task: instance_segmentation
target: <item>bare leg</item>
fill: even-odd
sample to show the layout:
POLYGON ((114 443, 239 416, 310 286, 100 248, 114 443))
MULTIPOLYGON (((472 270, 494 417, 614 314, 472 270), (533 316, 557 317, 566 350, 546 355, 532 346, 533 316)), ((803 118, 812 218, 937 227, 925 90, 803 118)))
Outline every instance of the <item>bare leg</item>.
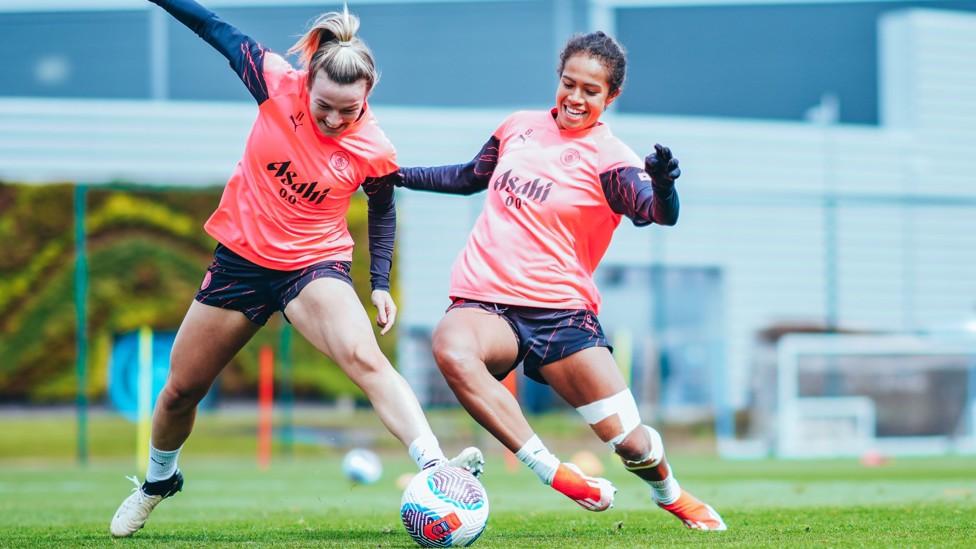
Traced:
POLYGON ((241 313, 206 305, 193 301, 177 334, 172 351, 169 377, 159 396, 154 410, 151 440, 153 446, 160 450, 174 450, 182 446, 192 430, 199 402, 204 398, 219 374, 228 363, 260 328, 241 313))
POLYGON ((517 400, 493 375, 507 371, 517 358, 517 340, 508 323, 496 314, 474 308, 449 310, 434 333, 434 350, 435 358, 450 387, 471 416, 531 469, 541 480, 588 510, 601 511, 611 507, 616 489, 605 479, 586 477, 576 469, 560 463, 557 457, 551 454, 534 432, 523 414, 517 400))
POLYGON ((140 487, 136 477, 131 477, 137 487, 120 505, 110 524, 110 531, 114 537, 128 537, 143 527, 150 514, 160 502, 182 490, 184 477, 176 467, 176 456, 192 430, 198 405, 228 362, 260 328, 241 313, 206 305, 193 301, 177 334, 171 355, 169 376, 154 409, 150 451, 165 461, 161 462, 152 457, 145 481, 140 487))
MULTIPOLYGON (((608 349, 604 347, 592 347, 576 353, 564 359, 543 367, 540 371, 554 391, 575 408, 609 397, 627 389, 627 385, 608 349)), ((632 430, 625 439, 616 444, 614 450, 626 464, 638 462, 651 452, 651 438, 646 428, 632 430)), ((590 426, 601 440, 608 442, 623 433, 623 425, 616 414, 590 426)), ((670 474, 666 461, 663 457, 658 464, 652 467, 633 470, 634 474, 645 480, 662 480, 670 474)))
MULTIPOLYGON (((656 432, 640 424, 635 428, 631 425, 624 425, 618 414, 612 414, 590 426, 605 443, 616 440, 612 446, 628 470, 646 482, 652 488, 652 495, 657 505, 679 518, 688 528, 704 530, 723 530, 727 528, 720 515, 711 507, 679 487, 664 457, 663 444, 656 432), (622 439, 618 439, 619 435, 627 435, 622 439)), ((616 395, 628 387, 607 348, 597 347, 581 351, 541 369, 542 374, 556 392, 576 408, 616 395)))
POLYGON ((406 381, 393 367, 379 347, 366 311, 352 287, 340 280, 326 278, 313 281, 286 307, 286 315, 298 331, 319 350, 337 362, 349 378, 363 390, 387 429, 406 446, 421 435, 431 431, 414 392, 406 381))
POLYGON ((471 416, 509 450, 516 453, 533 435, 533 431, 525 418, 515 397, 493 377, 492 372, 503 372, 513 364, 517 356, 517 342, 514 334, 505 320, 495 314, 472 308, 460 308, 449 311, 439 324, 433 335, 433 348, 435 359, 448 384, 462 405, 471 416))

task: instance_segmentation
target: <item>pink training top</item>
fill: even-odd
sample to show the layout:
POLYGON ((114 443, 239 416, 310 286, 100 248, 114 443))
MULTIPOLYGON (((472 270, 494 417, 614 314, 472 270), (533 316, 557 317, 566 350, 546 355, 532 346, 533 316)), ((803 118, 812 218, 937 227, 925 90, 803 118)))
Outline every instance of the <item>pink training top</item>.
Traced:
POLYGON ((348 261, 352 259, 353 242, 345 218, 352 196, 366 178, 383 176, 397 170, 394 148, 385 136, 368 108, 358 121, 337 137, 322 136, 308 114, 308 97, 305 71, 296 71, 285 62, 272 62, 273 52, 265 54, 264 75, 269 98, 259 105, 259 113, 247 141, 244 155, 227 184, 218 208, 204 226, 210 235, 241 256, 261 266, 279 270, 294 270, 325 260, 348 261))
POLYGON ((498 142, 498 159, 488 186, 488 196, 464 249, 454 264, 451 277, 451 296, 512 305, 564 309, 588 309, 598 314, 601 300, 592 276, 623 216, 610 208, 600 176, 618 168, 633 167, 649 181, 643 170, 644 161, 600 123, 583 131, 560 131, 550 111, 522 111, 510 115, 492 135, 498 142))
POLYGON ((371 288, 388 290, 396 223, 394 185, 398 177, 394 151, 365 104, 359 119, 338 137, 322 136, 308 112, 307 72, 294 70, 288 62, 193 0, 152 0, 225 57, 260 108, 247 142, 245 152, 227 185, 218 208, 204 226, 211 235, 234 252, 259 265, 277 270, 296 270, 324 260, 351 261, 353 244, 345 219, 351 195, 361 186, 367 195, 371 288))
POLYGON ((325 260, 348 261, 352 259, 353 242, 345 218, 353 194, 367 178, 379 178, 397 170, 394 148, 382 131, 368 106, 358 121, 337 137, 322 136, 308 113, 307 72, 294 70, 281 56, 266 51, 263 72, 268 98, 261 103, 242 158, 226 186, 218 208, 204 226, 210 235, 241 256, 263 267, 280 270, 294 270, 325 260))

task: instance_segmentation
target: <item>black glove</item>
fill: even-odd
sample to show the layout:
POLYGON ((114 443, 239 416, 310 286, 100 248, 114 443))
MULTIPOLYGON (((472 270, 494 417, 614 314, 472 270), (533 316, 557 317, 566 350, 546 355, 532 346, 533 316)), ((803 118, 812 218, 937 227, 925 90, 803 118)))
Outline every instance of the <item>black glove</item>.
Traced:
POLYGON ((648 155, 645 159, 645 170, 652 179, 653 182, 660 185, 673 185, 674 181, 679 177, 681 173, 678 160, 672 156, 670 149, 659 144, 655 144, 655 153, 648 155))

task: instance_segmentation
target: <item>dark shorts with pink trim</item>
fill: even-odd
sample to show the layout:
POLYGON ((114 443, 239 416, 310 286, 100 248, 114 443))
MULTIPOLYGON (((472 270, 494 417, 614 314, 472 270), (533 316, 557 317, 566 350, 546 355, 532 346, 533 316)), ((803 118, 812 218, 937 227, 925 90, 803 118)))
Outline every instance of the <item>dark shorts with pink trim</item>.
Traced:
POLYGON ((265 268, 251 262, 219 243, 214 252, 214 258, 195 297, 198 302, 211 306, 239 311, 251 321, 263 326, 275 312, 282 311, 311 281, 322 278, 335 278, 346 282, 352 287, 352 280, 350 275, 351 261, 323 261, 295 271, 283 271, 265 268))
POLYGON ((613 352, 595 313, 584 309, 549 309, 498 304, 454 297, 448 311, 458 308, 476 308, 499 315, 508 323, 516 337, 518 346, 517 358, 508 371, 494 376, 499 380, 503 379, 522 362, 524 374, 536 382, 548 384, 539 372, 542 367, 590 347, 606 347, 613 352))

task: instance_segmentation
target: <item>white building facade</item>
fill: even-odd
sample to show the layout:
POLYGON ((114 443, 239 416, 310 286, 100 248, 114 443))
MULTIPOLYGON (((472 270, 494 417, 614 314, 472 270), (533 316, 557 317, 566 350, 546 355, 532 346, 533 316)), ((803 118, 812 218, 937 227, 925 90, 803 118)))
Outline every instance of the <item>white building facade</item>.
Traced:
MULTIPOLYGON (((972 317, 976 303, 976 14, 907 8, 879 20, 878 66, 879 124, 838 124, 834 99, 828 93, 803 122, 608 112, 605 119, 616 134, 642 155, 659 142, 670 146, 681 161, 681 217, 676 227, 633 228, 625 219, 596 275, 606 300, 601 320, 616 345, 642 408, 652 417, 675 420, 717 412, 722 416, 749 403, 757 334, 774 326, 797 325, 875 332, 912 332, 953 329, 972 317)), ((221 184, 237 163, 255 109, 247 102, 31 98, 0 98, 0 181, 39 183, 55 181, 221 184)), ((448 304, 447 287, 450 268, 481 208, 481 197, 440 196, 402 191, 398 193, 399 366, 414 383, 423 401, 434 406, 446 398, 430 357, 428 336, 448 304)), ((512 109, 399 107, 376 103, 375 110, 404 165, 454 164, 468 161, 512 109)), ((546 396, 535 392, 528 400, 544 406, 546 396)))

